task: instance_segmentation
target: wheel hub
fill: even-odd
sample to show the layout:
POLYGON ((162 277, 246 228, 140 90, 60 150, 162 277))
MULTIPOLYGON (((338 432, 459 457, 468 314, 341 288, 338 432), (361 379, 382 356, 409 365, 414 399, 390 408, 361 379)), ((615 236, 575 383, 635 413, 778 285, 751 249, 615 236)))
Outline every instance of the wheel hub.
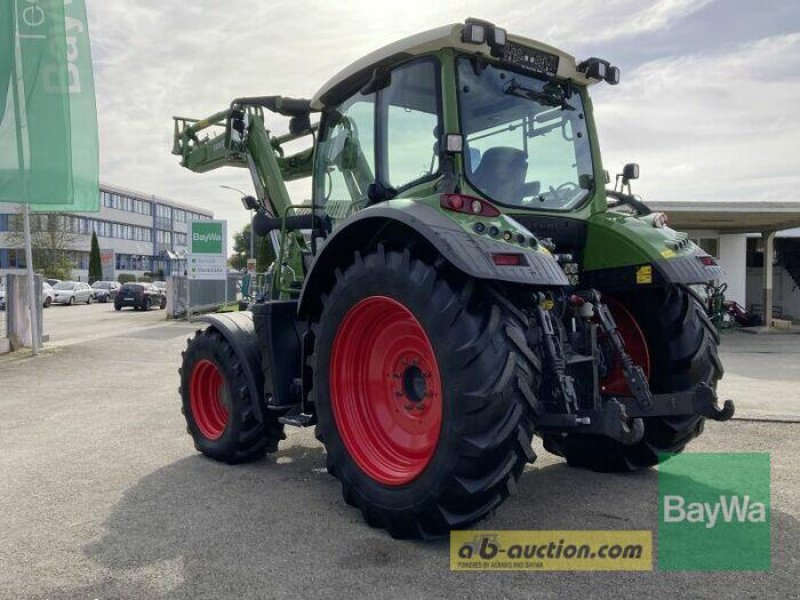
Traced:
POLYGON ((374 296, 362 300, 352 307, 344 317, 334 340, 330 368, 330 389, 333 413, 339 433, 352 458, 365 473, 382 484, 397 486, 410 482, 421 474, 435 453, 442 421, 442 386, 434 350, 421 324, 409 309, 393 298, 374 296))
POLYGON ((227 424, 230 407, 230 400, 227 387, 220 369, 213 361, 206 359, 201 359, 194 365, 190 380, 190 405, 195 422, 202 435, 211 440, 219 439, 223 434, 227 424))

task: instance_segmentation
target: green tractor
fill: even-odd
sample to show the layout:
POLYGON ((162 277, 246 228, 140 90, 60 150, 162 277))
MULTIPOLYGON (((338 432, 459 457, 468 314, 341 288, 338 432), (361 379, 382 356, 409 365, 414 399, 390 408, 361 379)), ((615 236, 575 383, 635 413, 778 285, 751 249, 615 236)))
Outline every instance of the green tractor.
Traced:
POLYGON ((594 83, 618 84, 620 70, 599 57, 578 61, 558 49, 508 33, 488 22, 472 19, 392 43, 349 66, 323 86, 311 100, 275 96, 236 98, 227 109, 201 121, 176 117, 174 150, 184 167, 200 173, 227 165, 249 169, 256 191, 242 201, 254 211, 254 232, 271 240, 276 256, 266 297, 244 311, 202 317, 209 325, 190 340, 182 360, 180 394, 189 431, 199 452, 228 464, 253 460, 277 450, 286 426, 313 427, 327 451, 327 470, 340 481, 345 502, 359 508, 368 523, 405 539, 434 537, 469 526, 492 512, 511 494, 527 463, 533 462, 532 435, 540 435, 546 449, 578 467, 607 472, 631 471, 657 465, 660 453, 677 453, 702 431, 705 419, 726 420, 734 414, 732 401, 718 405, 715 387, 724 370, 718 357, 718 335, 690 286, 718 279, 722 271, 712 258, 629 193, 639 167, 626 164, 620 190, 607 188, 588 91, 594 83), (311 176, 314 189, 309 203, 291 203, 285 182, 311 176), (265 127, 265 110, 288 117, 288 133, 274 137, 265 127), (284 147, 305 137, 306 149, 289 155, 284 147))

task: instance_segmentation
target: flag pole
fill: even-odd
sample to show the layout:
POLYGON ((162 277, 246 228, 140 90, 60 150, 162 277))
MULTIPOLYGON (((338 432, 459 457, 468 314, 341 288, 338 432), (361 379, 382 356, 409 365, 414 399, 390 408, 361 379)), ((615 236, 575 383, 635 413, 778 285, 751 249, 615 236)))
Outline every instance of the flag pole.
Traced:
POLYGON ((30 219, 30 209, 28 187, 28 178, 25 172, 25 155, 22 136, 22 112, 20 104, 22 97, 20 91, 19 80, 20 40, 17 28, 18 18, 15 5, 15 58, 13 68, 12 89, 17 129, 17 141, 18 167, 22 176, 23 202, 23 220, 25 255, 26 259, 28 300, 30 316, 31 346, 33 355, 37 355, 39 351, 38 305, 35 295, 30 219))
POLYGON ((31 208, 27 202, 24 206, 24 237, 27 272, 27 277, 28 299, 30 311, 31 327, 32 349, 33 355, 38 355, 40 348, 40 337, 38 317, 39 304, 36 299, 35 288, 33 265, 30 219, 31 208))

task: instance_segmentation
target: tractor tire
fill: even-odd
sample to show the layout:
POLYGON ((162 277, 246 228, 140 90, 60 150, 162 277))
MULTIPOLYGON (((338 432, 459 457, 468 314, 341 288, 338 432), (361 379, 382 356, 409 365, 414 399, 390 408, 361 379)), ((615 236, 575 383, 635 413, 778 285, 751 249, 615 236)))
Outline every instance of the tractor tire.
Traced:
MULTIPOLYGON (((666 393, 683 391, 701 382, 708 384, 714 388, 724 372, 718 356, 719 335, 706 314, 702 304, 693 293, 683 286, 672 285, 665 287, 614 295, 634 316, 645 337, 651 360, 650 386, 653 393, 666 393)), ((697 414, 685 416, 644 418, 644 437, 639 443, 628 446, 606 437, 572 434, 562 436, 550 435, 544 437, 544 449, 567 459, 568 465, 604 472, 629 472, 658 465, 660 453, 680 453, 690 441, 702 433, 705 419, 697 414)))
POLYGON ((316 407, 318 422, 316 434, 327 450, 327 471, 340 481, 344 501, 360 509, 369 526, 386 528, 393 537, 430 539, 446 535, 451 529, 467 527, 490 514, 511 494, 525 466, 536 458, 531 446, 532 430, 529 414, 537 402, 533 395, 540 378, 539 361, 526 345, 527 318, 503 301, 494 299, 489 290, 451 271, 443 260, 425 259, 408 250, 388 250, 381 245, 368 254, 355 253, 352 265, 337 271, 331 289, 324 296, 319 322, 313 323, 314 351, 308 362, 314 375, 310 396, 316 407))
POLYGON ((258 418, 254 405, 259 400, 251 396, 240 360, 233 348, 220 333, 212 329, 197 331, 194 338, 189 340, 186 350, 182 353, 183 361, 179 371, 181 384, 179 390, 182 401, 182 411, 186 420, 188 433, 192 436, 196 449, 206 456, 230 464, 234 464, 252 461, 262 458, 266 452, 276 452, 280 440, 284 439, 283 425, 277 422, 277 417, 265 411, 268 421, 264 422, 258 418))

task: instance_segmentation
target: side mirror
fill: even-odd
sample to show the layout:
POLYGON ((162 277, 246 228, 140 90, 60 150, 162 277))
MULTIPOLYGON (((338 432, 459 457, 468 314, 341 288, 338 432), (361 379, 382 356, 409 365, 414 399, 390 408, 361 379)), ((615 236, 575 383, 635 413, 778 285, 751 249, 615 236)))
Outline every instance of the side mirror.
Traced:
POLYGON ((637 179, 639 178, 639 165, 636 163, 629 163, 624 166, 622 175, 624 183, 626 183, 630 180, 637 179))

